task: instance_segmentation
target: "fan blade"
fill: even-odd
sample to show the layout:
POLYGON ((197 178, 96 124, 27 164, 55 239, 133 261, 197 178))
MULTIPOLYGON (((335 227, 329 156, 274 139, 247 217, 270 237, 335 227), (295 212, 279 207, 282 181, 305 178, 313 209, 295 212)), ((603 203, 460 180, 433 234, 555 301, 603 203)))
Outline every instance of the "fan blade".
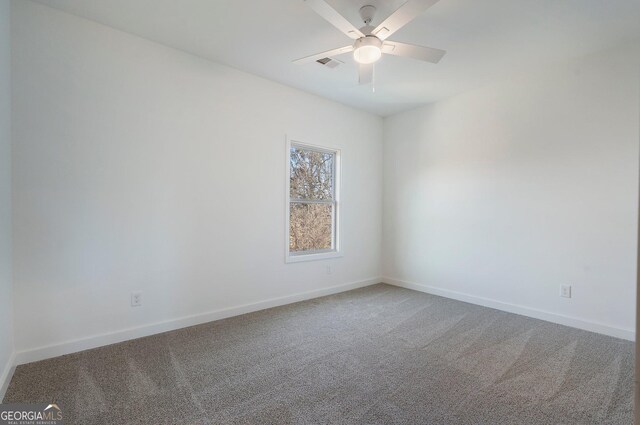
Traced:
POLYGON ((369 84, 373 82, 374 72, 374 64, 359 64, 359 84, 362 85, 369 84))
POLYGON ((327 57, 331 57, 346 53, 352 52, 354 48, 350 45, 344 47, 335 49, 320 53, 316 54, 293 61, 293 63, 300 64, 304 64, 316 61, 327 57))
POLYGON ((404 4, 372 31, 372 34, 383 40, 384 40, 422 13, 439 1, 440 0, 407 0, 404 4))
POLYGON ((307 4, 318 14, 345 34, 352 39, 357 39, 365 36, 364 34, 323 0, 305 0, 306 5, 307 4))
POLYGON ((409 44, 390 41, 385 41, 382 47, 383 53, 389 54, 397 56, 408 57, 432 63, 438 63, 446 53, 446 51, 439 49, 409 44))

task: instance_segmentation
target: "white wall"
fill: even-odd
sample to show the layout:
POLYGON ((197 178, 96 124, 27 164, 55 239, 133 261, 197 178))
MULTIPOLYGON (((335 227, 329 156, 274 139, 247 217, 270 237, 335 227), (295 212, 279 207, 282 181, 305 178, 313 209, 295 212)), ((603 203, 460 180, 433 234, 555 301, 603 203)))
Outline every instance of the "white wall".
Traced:
MULTIPOLYGON (((380 268, 382 182, 381 177, 382 119, 30 2, 20 1, 13 5, 14 145, 13 159, 14 203, 14 266, 17 350, 23 351, 284 296, 356 282, 379 282, 380 268), (319 144, 343 149, 343 258, 287 265, 284 260, 285 133, 319 144), (144 307, 130 308, 130 291, 143 290, 144 307), (333 265, 333 274, 326 274, 326 264, 333 265)), ((54 348, 20 356, 19 362, 62 352, 54 348)), ((127 332, 93 341, 97 343, 141 334, 127 332)), ((79 343, 65 349, 77 349, 92 345, 79 343)))
POLYGON ((385 120, 383 270, 387 281, 624 337, 633 338, 637 225, 638 181, 639 51, 635 43, 497 84, 385 120), (560 284, 573 284, 573 299, 559 298, 560 284))
POLYGON ((11 109, 10 56, 10 0, 0 0, 0 402, 2 398, 5 381, 12 366, 13 344, 12 308, 11 219, 11 146, 10 113, 11 109))

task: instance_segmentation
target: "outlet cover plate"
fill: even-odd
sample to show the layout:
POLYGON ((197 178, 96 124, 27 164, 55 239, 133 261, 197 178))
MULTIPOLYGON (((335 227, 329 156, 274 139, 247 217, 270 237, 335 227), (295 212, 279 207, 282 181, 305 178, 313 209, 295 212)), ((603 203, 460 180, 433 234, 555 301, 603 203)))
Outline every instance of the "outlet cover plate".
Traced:
POLYGON ((138 291, 136 292, 132 292, 131 295, 131 306, 134 307, 138 307, 142 306, 142 292, 138 291))
POLYGON ((572 294, 572 289, 571 285, 561 285, 560 292, 560 296, 566 298, 571 298, 572 294))

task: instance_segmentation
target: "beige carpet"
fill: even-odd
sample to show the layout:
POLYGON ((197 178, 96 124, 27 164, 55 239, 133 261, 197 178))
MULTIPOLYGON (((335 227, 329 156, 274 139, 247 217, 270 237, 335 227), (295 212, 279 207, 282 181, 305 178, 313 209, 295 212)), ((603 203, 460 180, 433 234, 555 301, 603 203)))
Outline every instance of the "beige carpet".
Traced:
POLYGON ((554 424, 632 424, 633 343, 498 311, 382 284, 328 297, 268 310, 18 367, 5 397, 5 402, 39 402, 57 400, 66 417, 66 424, 554 424))

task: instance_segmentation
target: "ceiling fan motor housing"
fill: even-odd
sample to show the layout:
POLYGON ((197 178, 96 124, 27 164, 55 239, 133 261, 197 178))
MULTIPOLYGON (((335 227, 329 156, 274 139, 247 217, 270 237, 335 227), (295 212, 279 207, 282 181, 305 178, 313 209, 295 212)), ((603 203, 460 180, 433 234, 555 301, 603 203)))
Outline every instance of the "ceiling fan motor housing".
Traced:
POLYGON ((374 46, 379 48, 383 48, 382 47, 383 42, 377 37, 373 35, 367 35, 367 36, 357 39, 354 44, 354 49, 356 49, 368 46, 374 46))

